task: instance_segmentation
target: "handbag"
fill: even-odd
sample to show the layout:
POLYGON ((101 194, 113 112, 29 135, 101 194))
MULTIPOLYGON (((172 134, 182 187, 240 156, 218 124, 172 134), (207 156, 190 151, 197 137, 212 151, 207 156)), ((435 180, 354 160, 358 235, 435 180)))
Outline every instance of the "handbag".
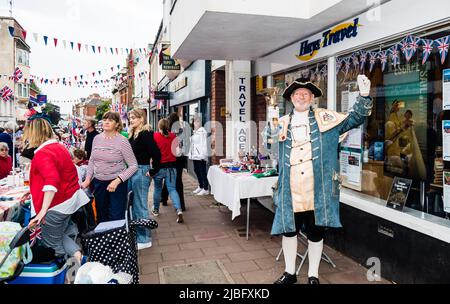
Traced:
POLYGON ((124 226, 102 232, 96 233, 92 231, 82 235, 81 240, 84 250, 88 258, 89 262, 99 262, 104 265, 111 267, 114 273, 122 272, 130 274, 133 277, 132 284, 139 284, 139 273, 137 253, 137 238, 136 227, 145 227, 149 229, 154 229, 158 227, 157 221, 149 219, 142 219, 132 221, 124 226))

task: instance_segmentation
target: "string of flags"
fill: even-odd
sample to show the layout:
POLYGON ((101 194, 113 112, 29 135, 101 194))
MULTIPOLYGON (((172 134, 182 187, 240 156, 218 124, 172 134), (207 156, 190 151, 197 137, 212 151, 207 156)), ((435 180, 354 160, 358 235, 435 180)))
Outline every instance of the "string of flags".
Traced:
POLYGON ((346 76, 352 67, 357 70, 363 71, 367 62, 369 63, 369 70, 371 73, 378 60, 381 64, 381 69, 384 72, 389 60, 394 67, 398 66, 400 64, 401 54, 403 54, 408 64, 420 48, 423 52, 422 65, 424 65, 435 48, 439 51, 441 65, 445 63, 448 54, 450 43, 450 36, 441 37, 435 40, 429 39, 425 39, 411 35, 408 35, 399 42, 387 49, 373 52, 361 50, 356 52, 349 56, 337 58, 336 70, 337 74, 342 69, 346 76))
MULTIPOLYGON (((113 55, 129 55, 132 50, 137 53, 142 54, 140 55, 150 56, 151 51, 146 48, 127 48, 109 47, 82 43, 80 42, 76 42, 73 40, 66 40, 36 33, 32 33, 33 38, 36 44, 40 42, 45 44, 45 46, 49 46, 53 45, 55 48, 60 47, 74 51, 98 54, 113 55)), ((22 37, 25 42, 28 36, 29 40, 30 39, 27 31, 23 30, 19 33, 16 33, 16 29, 10 25, 8 28, 11 37, 15 37, 17 35, 22 37)))

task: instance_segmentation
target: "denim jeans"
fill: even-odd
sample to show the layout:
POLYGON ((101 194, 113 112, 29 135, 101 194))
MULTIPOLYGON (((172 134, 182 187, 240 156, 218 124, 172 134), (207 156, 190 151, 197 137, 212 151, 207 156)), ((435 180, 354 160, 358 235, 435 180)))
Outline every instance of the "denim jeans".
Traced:
POLYGON ((154 184, 153 207, 154 209, 159 211, 163 183, 163 179, 167 188, 174 207, 177 211, 181 211, 181 206, 180 199, 178 193, 176 189, 176 179, 177 175, 176 168, 163 168, 153 177, 155 185, 154 184))
POLYGON ((116 191, 111 193, 106 190, 111 181, 102 181, 95 179, 92 182, 94 189, 94 195, 96 204, 97 216, 97 222, 99 223, 111 221, 121 220, 125 219, 125 214, 127 202, 127 192, 128 188, 127 183, 120 183, 116 189, 116 191))
MULTIPOLYGON (((133 219, 137 220, 140 219, 149 219, 148 201, 148 197, 149 189, 151 181, 150 177, 146 176, 149 170, 149 165, 139 165, 136 173, 130 178, 128 183, 129 191, 133 191, 134 196, 132 205, 133 219)), ((138 243, 147 243, 152 241, 151 230, 143 227, 137 227, 137 239, 138 243)))

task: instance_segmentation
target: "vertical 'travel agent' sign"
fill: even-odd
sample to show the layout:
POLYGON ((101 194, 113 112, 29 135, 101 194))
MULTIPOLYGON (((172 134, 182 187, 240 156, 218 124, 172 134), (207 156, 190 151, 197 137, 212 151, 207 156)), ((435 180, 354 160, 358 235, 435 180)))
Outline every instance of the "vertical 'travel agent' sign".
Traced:
POLYGON ((250 119, 250 111, 249 107, 250 101, 249 91, 250 89, 249 76, 242 74, 237 75, 236 82, 236 97, 238 104, 237 110, 238 110, 237 116, 238 118, 237 138, 238 150, 242 150, 245 151, 248 145, 248 128, 246 124, 250 119))

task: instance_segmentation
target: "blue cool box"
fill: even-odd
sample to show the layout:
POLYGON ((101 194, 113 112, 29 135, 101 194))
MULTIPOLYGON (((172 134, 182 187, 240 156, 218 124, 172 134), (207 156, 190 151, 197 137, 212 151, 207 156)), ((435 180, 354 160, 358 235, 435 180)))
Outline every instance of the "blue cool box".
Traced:
POLYGON ((58 268, 58 265, 55 263, 50 263, 48 264, 29 264, 25 266, 23 271, 18 278, 8 283, 9 284, 64 284, 67 270, 67 264, 63 264, 62 268, 58 268))

